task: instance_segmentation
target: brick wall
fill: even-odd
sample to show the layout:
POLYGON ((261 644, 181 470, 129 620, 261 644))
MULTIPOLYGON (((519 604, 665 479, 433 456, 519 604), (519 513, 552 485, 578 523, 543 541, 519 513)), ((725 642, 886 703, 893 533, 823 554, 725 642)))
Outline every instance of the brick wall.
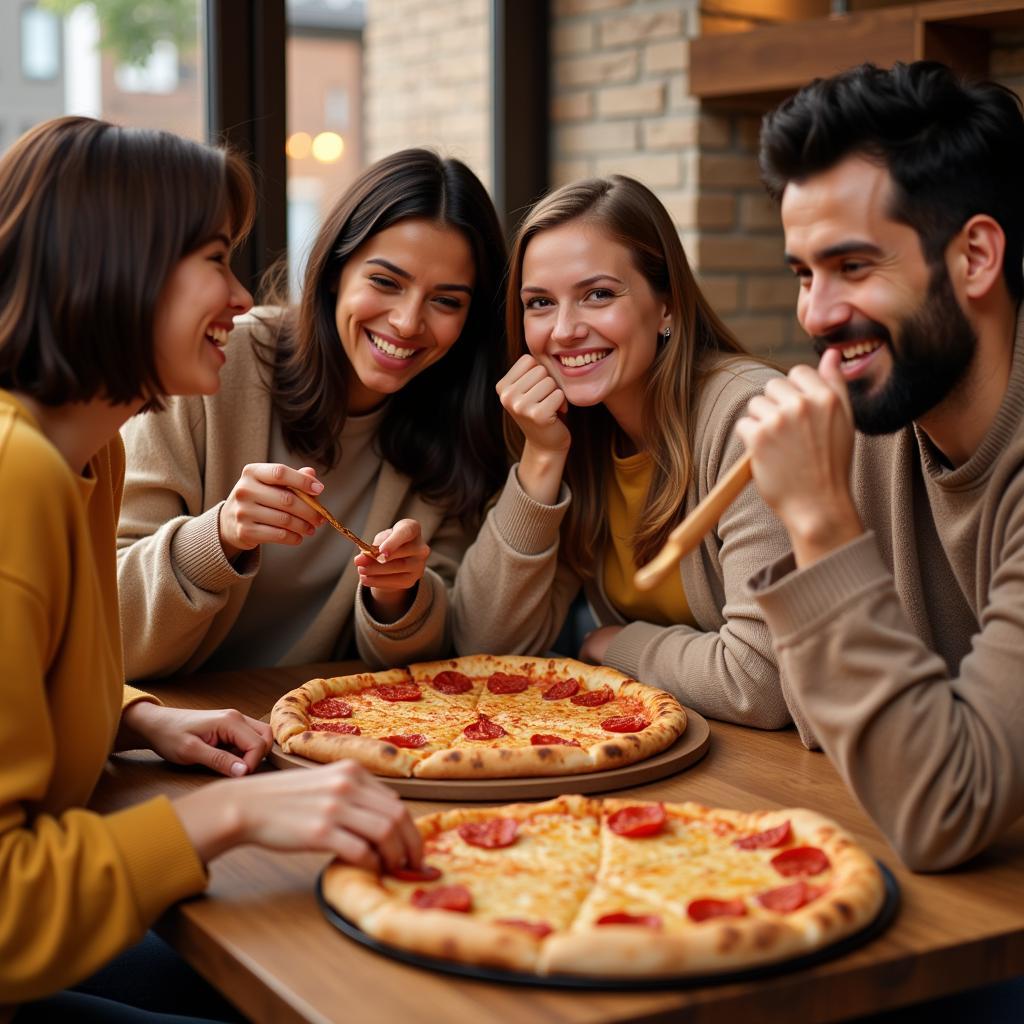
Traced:
POLYGON ((586 176, 618 172, 637 177, 656 192, 671 213, 705 293, 747 347, 788 364, 807 357, 807 347, 794 316, 796 284, 782 264, 783 241, 777 210, 765 197, 756 171, 757 116, 710 113, 688 94, 689 39, 698 33, 698 0, 552 0, 552 183, 556 185, 586 176))
POLYGON ((367 0, 364 36, 364 106, 366 155, 368 163, 405 146, 427 145, 466 162, 490 188, 492 180, 491 152, 491 50, 490 3, 486 0, 367 0))

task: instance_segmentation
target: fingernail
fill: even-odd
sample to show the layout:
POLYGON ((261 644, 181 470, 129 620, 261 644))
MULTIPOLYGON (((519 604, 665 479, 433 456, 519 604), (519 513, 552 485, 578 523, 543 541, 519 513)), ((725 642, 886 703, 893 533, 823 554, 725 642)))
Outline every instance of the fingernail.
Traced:
POLYGON ((239 777, 245 775, 247 771, 246 765, 242 762, 234 762, 231 767, 231 774, 236 777, 239 777))
POLYGON ((318 494, 322 492, 324 488, 323 483, 317 480, 314 480, 311 485, 312 493, 318 494))
POLYGON ((377 561, 379 564, 383 564, 387 562, 388 556, 386 552, 381 551, 377 557, 377 561))

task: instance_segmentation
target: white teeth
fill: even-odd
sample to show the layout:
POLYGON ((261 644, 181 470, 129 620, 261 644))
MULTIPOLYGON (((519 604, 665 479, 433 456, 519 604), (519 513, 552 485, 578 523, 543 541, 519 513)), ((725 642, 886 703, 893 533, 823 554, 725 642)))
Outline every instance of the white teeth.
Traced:
POLYGON ((577 355, 559 355, 558 358, 561 364, 566 367, 578 367, 597 362, 607 357, 609 350, 598 352, 593 352, 577 355))
POLYGON ((371 332, 367 332, 373 345, 381 351, 395 358, 403 359, 407 359, 416 353, 417 349, 398 347, 383 339, 371 332))
POLYGON ((227 342, 229 333, 227 329, 216 326, 212 326, 206 329, 206 336, 214 342, 219 347, 224 346, 227 342))
POLYGON ((852 359, 872 352, 881 347, 881 343, 876 341, 870 341, 853 344, 855 345, 843 347, 841 352, 844 359, 852 359))

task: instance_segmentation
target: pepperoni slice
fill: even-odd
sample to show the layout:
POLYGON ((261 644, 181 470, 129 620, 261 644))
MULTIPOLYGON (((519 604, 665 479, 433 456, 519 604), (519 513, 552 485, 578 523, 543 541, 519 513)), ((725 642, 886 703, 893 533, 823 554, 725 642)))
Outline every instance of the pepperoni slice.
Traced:
POLYGON ((470 845, 487 849, 503 848, 512 845, 516 841, 518 830, 518 822, 512 818, 493 818, 485 821, 466 823, 460 826, 457 830, 460 837, 470 845))
POLYGON ((442 873, 438 868, 424 863, 418 870, 407 866, 398 867, 390 869, 389 874, 398 880, 412 882, 427 882, 434 881, 440 878, 442 873))
POLYGON ((352 713, 352 707, 348 702, 336 697, 327 697, 316 702, 310 706, 310 713, 316 717, 329 718, 349 718, 352 713))
POLYGON ((655 835, 663 830, 666 820, 666 814, 663 804, 659 803, 625 806, 608 817, 608 827, 618 835, 631 838, 640 838, 655 835))
POLYGON ((579 741, 575 739, 568 739, 552 734, 532 734, 530 740, 531 744, 536 746, 553 745, 563 745, 581 747, 579 741))
POLYGON ((830 867, 830 863, 824 852, 816 847, 795 847, 777 854, 771 861, 772 866, 784 877, 811 876, 819 874, 830 867))
POLYGON ((404 748, 415 749, 424 746, 428 741, 427 737, 422 734, 396 734, 382 737, 380 739, 397 747, 404 748))
POLYGON ((777 826, 751 835, 739 838, 733 841, 732 845, 740 849, 749 850, 765 849, 779 847, 788 841, 791 835, 791 824, 788 819, 777 826))
POLYGON ((573 678, 556 682, 546 688, 542 693, 542 699, 550 701, 559 700, 571 697, 579 692, 580 686, 578 680, 573 678))
POLYGON ((380 699, 390 702, 418 701, 422 699, 422 692, 416 684, 399 684, 397 685, 384 685, 376 687, 376 694, 380 699))
POLYGON ((331 721, 316 723, 313 727, 314 731, 325 731, 347 735, 360 735, 361 731, 358 726, 350 723, 331 721))
POLYGON ((788 913, 796 910, 819 897, 824 892, 822 888, 808 884, 803 879, 793 883, 760 893, 756 897, 759 903, 767 909, 780 913, 788 913))
POLYGON ((485 740, 496 739, 507 734, 506 730, 498 724, 492 721, 488 716, 481 714, 476 722, 472 723, 463 730, 463 734, 470 740, 485 740))
POLYGON ((455 671, 444 671, 437 674, 432 681, 433 688, 442 693, 452 695, 464 693, 470 691, 473 686, 471 679, 462 673, 455 671))
POLYGON ((575 705, 587 707, 597 707, 614 700, 614 694, 609 687, 602 687, 601 689, 579 693, 571 697, 571 703, 575 705))
POLYGON ((594 922, 598 925, 625 925, 642 926, 657 930, 661 929, 662 921, 660 915, 636 915, 622 911, 604 914, 594 922))
POLYGON ((722 900, 711 898, 704 898, 691 901, 687 907, 687 913, 692 921, 701 922, 718 917, 741 917, 747 914, 746 906, 741 899, 722 900))
POLYGON ((602 728, 609 732, 620 733, 632 733, 641 731, 649 725, 648 720, 637 714, 612 717, 601 722, 602 728))
POLYGON ((488 678, 487 687, 490 692, 496 694, 510 694, 524 692, 530 686, 530 679, 524 676, 507 674, 502 672, 495 672, 488 678))
POLYGON ((542 939, 553 932, 553 927, 546 922, 511 918, 504 918, 502 919, 496 919, 495 923, 510 926, 527 931, 538 939, 542 939))
POLYGON ((441 909, 456 912, 469 912, 472 906, 472 896, 468 889, 460 884, 459 885, 441 886, 431 889, 416 889, 413 893, 411 899, 412 905, 422 909, 441 909))

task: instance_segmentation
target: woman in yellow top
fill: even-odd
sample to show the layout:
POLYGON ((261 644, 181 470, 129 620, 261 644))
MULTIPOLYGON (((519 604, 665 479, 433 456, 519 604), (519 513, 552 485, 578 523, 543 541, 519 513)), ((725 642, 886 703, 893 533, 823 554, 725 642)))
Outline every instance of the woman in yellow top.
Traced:
POLYGON ((787 549, 785 533, 752 487, 746 490, 705 540, 658 589, 642 594, 631 584, 636 568, 652 558, 675 526, 743 453, 732 426, 775 371, 747 355, 700 294, 670 216, 654 194, 636 180, 617 175, 564 186, 539 202, 522 222, 512 248, 506 305, 510 369, 498 385, 513 453, 519 460, 457 575, 453 628, 459 651, 543 653, 555 639, 572 601, 582 585, 600 626, 582 643, 581 658, 604 663, 673 693, 685 704, 714 717, 770 729, 790 722, 767 627, 744 587, 751 572, 787 549))
MULTIPOLYGON (((159 407, 165 395, 215 392, 233 317, 251 307, 251 298, 229 269, 230 249, 251 223, 254 195, 249 172, 235 156, 163 133, 124 129, 86 118, 60 118, 28 131, 0 160, 0 593, 0 668, 4 706, 0 721, 0 1020, 9 1019, 17 1004, 31 1003, 78 982, 137 940, 171 903, 205 888, 207 861, 237 844, 323 850, 360 863, 417 861, 419 837, 397 799, 365 772, 350 765, 217 781, 172 802, 162 797, 107 816, 85 808, 111 750, 149 747, 172 762, 203 764, 226 776, 249 776, 270 746, 269 728, 234 711, 189 711, 163 707, 153 697, 124 687, 117 601, 115 536, 125 463, 118 427, 145 406, 159 407)), ((45 1002, 23 1011, 28 1019, 46 1017, 45 1002)))

